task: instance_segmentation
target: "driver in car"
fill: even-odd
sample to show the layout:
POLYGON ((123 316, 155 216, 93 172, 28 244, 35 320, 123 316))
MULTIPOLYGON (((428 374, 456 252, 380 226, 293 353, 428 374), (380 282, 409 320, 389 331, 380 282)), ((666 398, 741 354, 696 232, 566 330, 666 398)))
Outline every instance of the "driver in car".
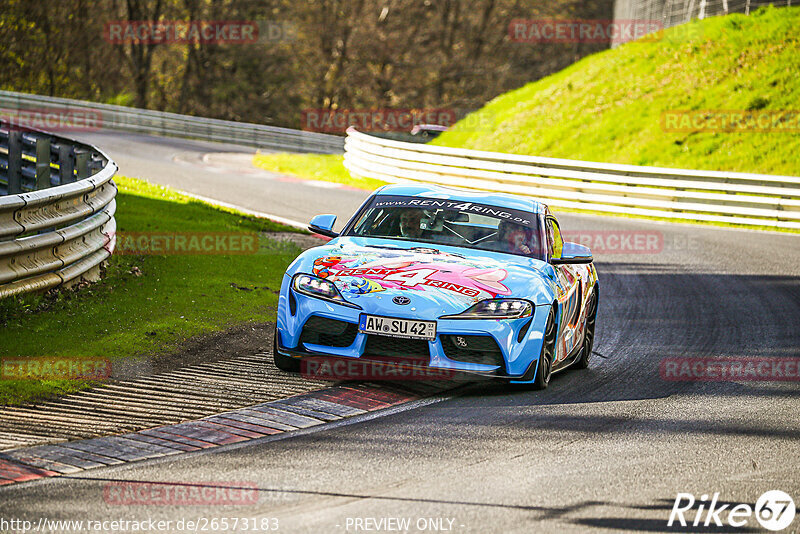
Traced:
POLYGON ((399 222, 400 236, 414 239, 423 237, 424 230, 421 227, 421 221, 424 214, 422 210, 416 209, 405 209, 400 213, 399 222))

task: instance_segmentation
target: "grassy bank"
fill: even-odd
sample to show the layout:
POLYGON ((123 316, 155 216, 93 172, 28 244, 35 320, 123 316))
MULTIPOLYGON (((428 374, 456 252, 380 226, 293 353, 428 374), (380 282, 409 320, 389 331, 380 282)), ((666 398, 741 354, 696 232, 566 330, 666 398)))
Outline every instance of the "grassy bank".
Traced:
MULTIPOLYGON (((116 361, 168 353, 185 340, 195 335, 219 331, 241 323, 273 320, 281 278, 286 267, 299 252, 299 247, 271 241, 261 236, 259 251, 253 254, 172 255, 114 255, 102 282, 76 292, 65 290, 43 295, 29 295, 0 301, 0 357, 76 357, 107 358, 116 361)), ((228 232, 238 235, 292 230, 272 222, 213 207, 161 187, 136 179, 120 177, 115 180, 119 187, 116 216, 118 233, 133 232, 183 233, 196 232, 228 232)), ((68 380, 0 380, 0 403, 17 403, 38 397, 72 391, 86 386, 87 382, 68 380)))
POLYGON ((670 132, 662 124, 662 115, 669 112, 706 110, 773 111, 797 110, 800 93, 800 7, 763 9, 749 16, 738 14, 710 18, 667 30, 661 39, 637 41, 587 57, 561 72, 498 97, 432 142, 436 145, 592 161, 681 168, 800 175, 800 137, 797 133, 797 117, 794 131, 692 131, 670 132))

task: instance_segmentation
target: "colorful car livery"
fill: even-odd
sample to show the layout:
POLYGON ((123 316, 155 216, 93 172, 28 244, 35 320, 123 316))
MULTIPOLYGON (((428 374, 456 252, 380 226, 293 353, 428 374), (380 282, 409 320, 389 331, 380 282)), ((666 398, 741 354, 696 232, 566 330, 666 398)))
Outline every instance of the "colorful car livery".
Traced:
POLYGON ((339 233, 333 231, 335 215, 321 215, 312 219, 310 230, 333 238, 327 244, 303 252, 288 268, 281 285, 274 342, 274 363, 283 370, 297 371, 305 359, 333 358, 364 361, 405 361, 429 369, 499 378, 546 388, 553 372, 569 367, 586 368, 591 357, 599 292, 597 276, 588 247, 562 241, 558 222, 545 205, 532 199, 502 194, 480 193, 426 185, 390 185, 376 190, 339 233))

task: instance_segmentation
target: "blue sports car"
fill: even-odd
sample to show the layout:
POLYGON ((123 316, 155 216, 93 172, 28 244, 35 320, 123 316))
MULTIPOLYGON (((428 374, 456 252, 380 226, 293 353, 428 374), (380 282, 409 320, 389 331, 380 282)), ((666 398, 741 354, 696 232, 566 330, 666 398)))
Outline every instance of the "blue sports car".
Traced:
POLYGON ((585 368, 591 357, 598 302, 598 279, 588 247, 562 241, 558 222, 545 204, 529 198, 424 185, 388 185, 373 192, 339 234, 333 231, 336 215, 317 215, 308 226, 313 232, 333 238, 325 245, 304 251, 287 269, 280 291, 273 353, 276 366, 284 371, 299 371, 303 363, 333 358, 342 369, 356 369, 359 362, 403 362, 417 368, 444 373, 480 375, 546 388, 553 373, 568 367, 585 368))

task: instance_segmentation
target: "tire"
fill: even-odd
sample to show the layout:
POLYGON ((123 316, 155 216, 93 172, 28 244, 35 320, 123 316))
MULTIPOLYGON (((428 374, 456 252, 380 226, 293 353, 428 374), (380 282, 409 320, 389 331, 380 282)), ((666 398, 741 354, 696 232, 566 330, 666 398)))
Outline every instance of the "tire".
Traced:
POLYGON ((595 327, 598 304, 598 290, 596 287, 591 296, 588 307, 586 322, 586 326, 583 344, 580 355, 572 365, 573 369, 586 369, 589 364, 592 352, 595 333, 595 327))
POLYGON ((555 320, 555 310, 551 309, 546 325, 542 347, 537 366, 533 389, 538 390, 542 390, 547 388, 550 382, 555 354, 557 331, 555 320))
POLYGON ((278 347, 278 339, 279 335, 276 324, 274 329, 273 338, 273 360, 276 367, 282 371, 291 372, 300 372, 300 361, 297 359, 279 354, 277 349, 278 347))

